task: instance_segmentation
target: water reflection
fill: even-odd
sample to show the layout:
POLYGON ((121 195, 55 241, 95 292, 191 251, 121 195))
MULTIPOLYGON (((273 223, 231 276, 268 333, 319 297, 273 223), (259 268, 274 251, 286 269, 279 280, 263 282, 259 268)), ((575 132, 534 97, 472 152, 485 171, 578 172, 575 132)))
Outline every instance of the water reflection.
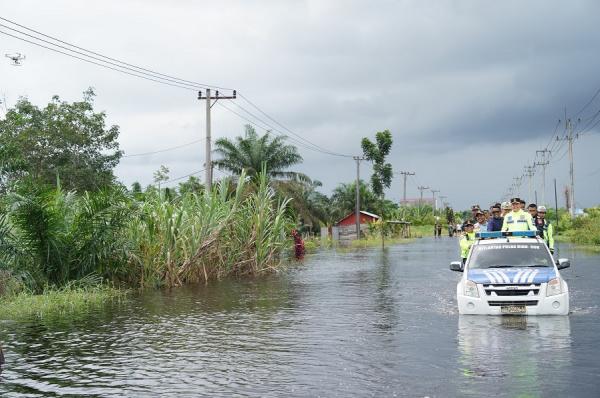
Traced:
POLYGON ((0 322, 0 335, 7 361, 0 384, 0 396, 29 397, 64 396, 244 396, 285 397, 420 396, 596 396, 600 371, 597 338, 600 333, 598 256, 579 255, 578 266, 566 271, 575 310, 571 317, 485 317, 456 315, 455 287, 459 275, 446 269, 447 259, 456 256, 456 241, 451 239, 431 240, 423 239, 411 244, 356 251, 322 251, 308 257, 304 264, 271 277, 222 281, 218 283, 161 291, 149 291, 122 304, 99 308, 83 316, 36 319, 29 322, 0 322))
POLYGON ((496 394, 514 396, 525 394, 536 396, 554 395, 566 386, 569 380, 571 361, 571 333, 569 316, 554 317, 480 316, 460 315, 458 323, 459 364, 462 376, 459 387, 460 395, 477 396, 496 394), (547 380, 552 380, 555 387, 550 391, 545 391, 548 387, 547 380), (498 378, 498 383, 490 383, 490 378, 498 378))

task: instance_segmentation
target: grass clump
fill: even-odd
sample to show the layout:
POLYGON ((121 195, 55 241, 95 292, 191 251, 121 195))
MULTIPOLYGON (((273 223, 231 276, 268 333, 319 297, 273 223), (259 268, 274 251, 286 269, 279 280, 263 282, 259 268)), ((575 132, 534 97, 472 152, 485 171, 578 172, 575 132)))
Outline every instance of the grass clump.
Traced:
POLYGON ((561 215, 559 229, 560 235, 559 240, 564 240, 583 246, 588 246, 591 248, 600 248, 600 207, 591 208, 585 209, 584 214, 573 219, 572 220, 568 214, 561 215))
POLYGON ((0 301, 0 319, 9 319, 42 318, 68 316, 85 313, 93 309, 101 307, 107 303, 116 300, 122 300, 127 296, 127 291, 114 288, 104 284, 93 286, 79 286, 72 284, 59 288, 47 288, 40 294, 33 294, 27 291, 22 291, 16 294, 1 296, 0 301))

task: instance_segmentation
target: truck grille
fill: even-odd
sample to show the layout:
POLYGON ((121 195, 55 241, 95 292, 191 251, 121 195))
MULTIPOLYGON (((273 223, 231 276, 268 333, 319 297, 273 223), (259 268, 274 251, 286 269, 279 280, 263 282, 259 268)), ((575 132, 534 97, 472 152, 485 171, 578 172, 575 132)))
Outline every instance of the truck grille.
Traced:
POLYGON ((491 306, 508 306, 512 305, 523 306, 521 305, 530 306, 535 306, 538 304, 538 300, 528 300, 524 301, 488 301, 488 305, 491 306))
POLYGON ((500 285, 484 284, 483 286, 487 296, 537 296, 539 293, 541 284, 516 284, 500 285))

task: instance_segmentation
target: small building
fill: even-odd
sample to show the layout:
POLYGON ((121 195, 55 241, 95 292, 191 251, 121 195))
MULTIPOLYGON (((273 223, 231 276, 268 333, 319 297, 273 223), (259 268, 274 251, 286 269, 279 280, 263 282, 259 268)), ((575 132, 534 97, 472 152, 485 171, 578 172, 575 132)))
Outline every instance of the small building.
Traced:
MULTIPOLYGON (((356 213, 352 212, 336 223, 335 225, 340 227, 351 226, 356 226, 356 213)), ((373 222, 379 220, 380 217, 372 213, 364 211, 360 211, 360 224, 368 224, 373 222)))
MULTIPOLYGON (((356 215, 354 211, 343 218, 334 225, 333 238, 336 240, 344 241, 356 239, 356 215)), ((369 224, 380 219, 378 215, 364 211, 360 211, 360 229, 361 233, 368 229, 369 224)))

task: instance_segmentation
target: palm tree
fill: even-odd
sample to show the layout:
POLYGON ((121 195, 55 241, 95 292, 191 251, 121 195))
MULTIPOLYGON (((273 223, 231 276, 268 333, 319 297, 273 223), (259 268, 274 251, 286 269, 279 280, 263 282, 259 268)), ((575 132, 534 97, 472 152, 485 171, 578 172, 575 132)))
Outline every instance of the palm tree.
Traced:
POLYGON ((218 168, 227 170, 239 177, 244 169, 250 177, 255 177, 260 173, 264 165, 269 178, 279 180, 294 180, 309 183, 311 179, 304 174, 286 170, 290 167, 302 162, 302 158, 295 146, 285 144, 286 136, 272 137, 269 131, 260 137, 251 125, 245 125, 245 137, 237 136, 234 141, 224 138, 220 138, 215 143, 216 147, 215 152, 222 157, 213 162, 218 168))
MULTIPOLYGON (((356 198, 356 182, 348 183, 349 184, 343 183, 338 185, 334 190, 331 197, 331 203, 335 216, 338 220, 355 210, 356 198)), ((371 212, 376 213, 377 198, 365 182, 361 180, 359 186, 360 205, 361 209, 371 212)))

